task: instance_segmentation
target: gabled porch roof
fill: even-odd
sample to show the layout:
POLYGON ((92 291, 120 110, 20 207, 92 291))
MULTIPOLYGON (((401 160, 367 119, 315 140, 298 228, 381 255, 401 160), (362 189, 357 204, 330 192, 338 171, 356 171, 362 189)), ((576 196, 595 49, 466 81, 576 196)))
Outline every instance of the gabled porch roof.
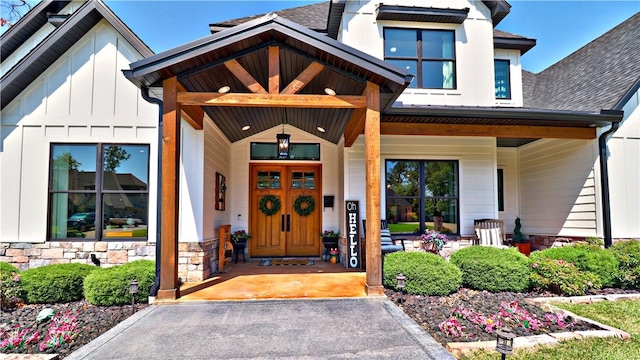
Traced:
MULTIPOLYGON (((162 85, 162 81, 175 76, 186 91, 195 93, 215 92, 228 85, 230 94, 249 94, 264 91, 271 93, 270 71, 279 73, 278 85, 299 84, 301 88, 281 90, 293 94, 324 95, 327 88, 334 90, 337 96, 362 96, 368 81, 379 86, 381 109, 390 106, 412 79, 406 71, 309 29, 273 14, 262 17, 131 64, 131 70, 123 71, 129 79, 140 87, 157 87, 162 85), (270 69, 269 52, 272 47, 278 47, 279 69, 270 69), (239 72, 246 72, 244 77, 238 76, 239 72)), ((227 106, 204 106, 204 110, 230 141, 234 142, 286 122, 291 125, 335 143, 340 141, 350 120, 358 116, 353 108, 317 108, 311 99, 308 106, 241 107, 227 106), (324 134, 316 130, 318 125, 327 130, 324 134), (245 125, 252 127, 247 131, 240 130, 245 125)))

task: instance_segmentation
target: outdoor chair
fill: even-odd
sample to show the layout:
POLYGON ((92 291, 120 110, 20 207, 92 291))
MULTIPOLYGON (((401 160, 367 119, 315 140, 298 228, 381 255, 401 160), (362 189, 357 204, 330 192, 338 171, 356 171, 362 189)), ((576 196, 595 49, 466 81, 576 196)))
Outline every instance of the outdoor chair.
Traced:
POLYGON ((476 237, 474 241, 474 245, 501 247, 508 248, 506 236, 504 229, 504 221, 499 219, 478 219, 474 221, 474 228, 476 237))
MULTIPOLYGON (((390 230, 386 226, 387 223, 386 220, 381 220, 381 232, 380 239, 382 256, 384 257, 386 254, 405 250, 404 239, 399 239, 395 240, 392 238, 390 230), (402 245, 397 245, 395 241, 400 241, 402 245)), ((363 229, 365 236, 365 242, 366 240, 366 220, 362 220, 363 225, 363 229)))

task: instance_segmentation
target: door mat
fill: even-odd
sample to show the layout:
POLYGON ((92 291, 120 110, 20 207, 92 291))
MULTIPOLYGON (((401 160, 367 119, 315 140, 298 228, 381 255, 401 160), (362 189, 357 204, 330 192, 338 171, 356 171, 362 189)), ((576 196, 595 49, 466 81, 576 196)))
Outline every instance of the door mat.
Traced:
POLYGON ((315 265, 315 261, 311 259, 262 259, 259 264, 259 266, 269 266, 273 265, 280 266, 298 266, 296 265, 305 266, 310 266, 315 265))

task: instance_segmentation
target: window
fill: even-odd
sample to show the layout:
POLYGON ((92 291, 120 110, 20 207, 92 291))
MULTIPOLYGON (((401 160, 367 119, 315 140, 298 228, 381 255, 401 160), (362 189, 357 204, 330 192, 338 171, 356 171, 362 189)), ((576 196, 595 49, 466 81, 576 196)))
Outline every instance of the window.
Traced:
POLYGON ((458 189, 458 161, 443 161, 387 160, 385 169, 386 207, 386 219, 392 233, 422 233, 427 229, 435 229, 443 233, 459 234, 459 220, 458 210, 459 206, 458 189), (441 217, 441 222, 434 221, 434 217, 441 217))
POLYGON ((416 76, 408 87, 415 88, 456 89, 455 50, 455 40, 454 31, 444 30, 428 30, 394 29, 390 28, 384 30, 385 49, 384 51, 385 61, 404 69, 416 76))
POLYGON ((495 99, 511 99, 510 90, 510 60, 494 60, 495 76, 495 99))
MULTIPOLYGON (((290 143, 289 152, 289 160, 320 160, 320 144, 316 143, 290 143)), ((251 143, 250 150, 250 160, 284 160, 279 158, 277 144, 275 143, 251 143)))
POLYGON ((504 211, 504 174, 503 169, 497 169, 497 174, 498 196, 498 210, 500 211, 504 211))
POLYGON ((49 227, 49 239, 58 239, 77 238, 99 240, 106 238, 131 238, 139 240, 147 238, 148 208, 149 145, 90 144, 53 144, 51 149, 50 170, 50 190, 48 219, 49 227))

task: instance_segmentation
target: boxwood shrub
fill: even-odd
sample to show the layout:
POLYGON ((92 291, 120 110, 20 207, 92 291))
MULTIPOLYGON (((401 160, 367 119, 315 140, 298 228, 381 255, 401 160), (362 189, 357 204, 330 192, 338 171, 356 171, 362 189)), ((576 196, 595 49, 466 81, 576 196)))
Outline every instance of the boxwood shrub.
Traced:
POLYGON ((19 269, 8 263, 4 262, 0 262, 0 310, 15 307, 21 303, 24 296, 20 280, 20 273, 19 269))
POLYGON ((488 246, 471 246, 457 251, 452 254, 450 258, 451 263, 458 267, 462 272, 463 286, 478 290, 485 290, 491 292, 511 291, 514 292, 523 292, 529 290, 530 263, 527 257, 519 252, 516 248, 500 248, 488 246))
POLYGON ((60 303, 83 300, 83 284, 85 277, 98 268, 91 265, 76 263, 68 264, 53 264, 26 270, 21 273, 21 281, 25 296, 24 300, 28 303, 43 303, 47 304, 60 303))
POLYGON ((430 253, 422 252, 398 252, 387 255, 384 259, 384 268, 383 285, 389 289, 400 290, 396 288, 397 283, 396 276, 400 273, 406 276, 404 291, 409 294, 420 295, 437 295, 442 296, 450 294, 456 291, 460 288, 462 281, 462 275, 459 269, 449 263, 439 256, 430 253))
POLYGON ((575 245, 553 248, 549 248, 539 251, 532 252, 530 258, 533 262, 542 260, 546 258, 558 260, 564 260, 571 263, 574 263, 577 268, 582 271, 589 271, 597 275, 600 279, 603 287, 613 287, 617 285, 619 262, 611 251, 604 250, 597 246, 587 245, 575 245))
POLYGON ((608 249, 616 257, 619 262, 618 275, 618 283, 621 288, 636 289, 640 289, 640 241, 636 240, 629 240, 617 242, 608 249))
POLYGON ((105 306, 131 304, 131 296, 129 290, 131 281, 135 279, 139 285, 138 293, 134 296, 137 303, 146 303, 155 278, 155 262, 148 260, 137 260, 123 265, 99 269, 90 274, 85 280, 84 287, 85 298, 90 304, 105 306))

